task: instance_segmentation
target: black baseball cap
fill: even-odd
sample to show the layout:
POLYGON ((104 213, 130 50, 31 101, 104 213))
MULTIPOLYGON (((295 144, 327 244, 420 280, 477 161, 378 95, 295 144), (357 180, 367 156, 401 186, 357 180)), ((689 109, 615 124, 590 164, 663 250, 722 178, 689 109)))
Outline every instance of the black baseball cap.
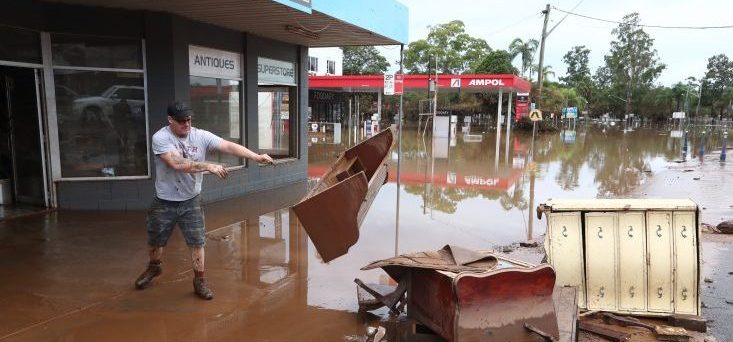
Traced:
POLYGON ((178 120, 185 119, 192 116, 193 112, 187 104, 181 101, 176 100, 170 103, 167 108, 167 115, 173 118, 178 120))

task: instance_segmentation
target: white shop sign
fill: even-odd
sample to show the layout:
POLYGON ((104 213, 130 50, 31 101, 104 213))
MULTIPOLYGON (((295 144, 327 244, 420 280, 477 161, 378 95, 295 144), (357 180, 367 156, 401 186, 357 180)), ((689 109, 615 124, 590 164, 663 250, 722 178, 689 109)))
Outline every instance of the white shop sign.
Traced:
POLYGON ((241 67, 241 54, 232 52, 202 47, 193 45, 189 45, 189 73, 193 76, 197 76, 237 80, 242 80, 241 67))
POLYGON ((282 61, 259 57, 258 60, 258 84, 273 85, 285 85, 296 86, 296 70, 295 63, 282 61))

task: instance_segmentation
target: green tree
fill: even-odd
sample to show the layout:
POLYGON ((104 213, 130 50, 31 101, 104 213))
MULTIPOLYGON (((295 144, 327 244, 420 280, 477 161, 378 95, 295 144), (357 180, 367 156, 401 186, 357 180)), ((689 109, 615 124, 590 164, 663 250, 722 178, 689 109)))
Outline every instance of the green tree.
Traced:
POLYGON ((517 56, 521 56, 521 75, 524 77, 531 66, 533 62, 534 55, 538 47, 539 43, 536 39, 530 39, 526 41, 526 42, 519 38, 515 38, 509 45, 509 51, 513 61, 517 56))
POLYGON ((718 114, 722 116, 723 110, 727 107, 728 103, 723 97, 724 92, 729 88, 733 87, 733 61, 730 61, 724 53, 708 58, 707 71, 705 75, 703 93, 703 103, 708 104, 711 109, 711 115, 718 110, 718 114))
POLYGON ((593 80, 592 82, 589 66, 588 67, 590 50, 583 46, 575 46, 563 56, 563 60, 567 65, 566 76, 560 78, 561 81, 567 85, 574 88, 586 99, 590 100, 593 92, 593 80))
POLYGON ((517 74, 518 70, 512 65, 512 58, 510 53, 504 50, 494 50, 482 59, 473 72, 479 74, 517 74))
POLYGON ((342 47, 343 55, 343 75, 384 74, 391 64, 382 56, 376 48, 372 46, 355 46, 353 47, 342 47))
POLYGON ((426 39, 421 39, 410 43, 404 53, 404 66, 408 73, 425 73, 434 68, 435 58, 438 60, 437 65, 439 72, 451 74, 459 74, 474 69, 485 55, 492 51, 485 40, 473 37, 466 33, 464 23, 459 20, 454 20, 448 23, 430 27, 430 31, 426 39))
POLYGON ((624 16, 622 23, 618 27, 613 29, 612 34, 616 35, 616 40, 612 41, 609 55, 605 56, 606 65, 611 73, 614 86, 622 88, 625 101, 625 112, 630 114, 634 98, 638 96, 643 90, 651 88, 653 82, 660 74, 666 65, 660 63, 657 57, 657 52, 653 45, 654 40, 639 26, 640 20, 638 13, 632 13, 624 16))
MULTIPOLYGON (((552 66, 550 65, 546 65, 544 66, 543 67, 543 83, 550 82, 549 77, 550 75, 554 77, 556 73, 552 70, 552 66)), ((531 74, 533 73, 537 73, 539 66, 538 64, 535 64, 530 67, 531 74)))

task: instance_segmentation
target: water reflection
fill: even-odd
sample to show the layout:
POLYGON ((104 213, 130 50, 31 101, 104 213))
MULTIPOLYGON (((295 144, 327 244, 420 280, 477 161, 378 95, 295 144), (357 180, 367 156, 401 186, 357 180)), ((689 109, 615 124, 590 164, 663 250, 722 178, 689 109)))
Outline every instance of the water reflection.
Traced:
MULTIPOLYGON (((518 241, 544 233, 544 225, 538 225, 528 213, 537 203, 529 204, 532 196, 539 202, 552 198, 607 198, 628 196, 667 161, 679 159, 683 143, 676 135, 657 128, 589 127, 579 125, 557 132, 538 135, 534 144, 534 157, 530 160, 532 142, 530 133, 519 132, 499 133, 487 127, 470 127, 461 129, 453 138, 434 138, 415 129, 404 129, 401 177, 401 226, 422 231, 414 240, 400 235, 400 253, 414 250, 419 246, 427 244, 423 241, 441 239, 433 233, 453 231, 449 238, 437 241, 433 245, 449 243, 470 244, 476 242, 476 236, 481 236, 481 248, 518 241), (526 234, 532 224, 540 229, 532 234, 526 234)), ((311 144, 309 148, 309 176, 319 177, 340 152, 352 145, 347 138, 343 144, 311 144)), ((369 216, 392 220, 394 216, 395 186, 387 184, 378 198, 369 216)), ((396 153, 392 153, 391 170, 396 169, 396 153)), ((390 173, 390 182, 395 182, 396 171, 390 173)))

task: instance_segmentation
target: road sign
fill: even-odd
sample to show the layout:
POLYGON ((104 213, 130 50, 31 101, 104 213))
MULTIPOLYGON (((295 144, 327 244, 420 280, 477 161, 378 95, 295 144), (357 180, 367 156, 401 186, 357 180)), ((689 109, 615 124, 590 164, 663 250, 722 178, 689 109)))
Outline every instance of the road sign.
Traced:
POLYGON ((450 83, 450 87, 455 88, 460 88, 461 86, 461 79, 459 78, 452 78, 450 83))
POLYGON ((395 91, 395 84, 394 75, 389 74, 385 74, 384 77, 384 94, 387 95, 394 95, 395 91))
POLYGON ((564 118, 571 119, 575 119, 577 118, 577 114, 578 112, 577 107, 564 107, 566 108, 562 108, 562 117, 564 118))
POLYGON ((529 116, 531 121, 535 122, 536 121, 541 121, 542 119, 542 112, 539 110, 536 109, 531 111, 529 116))
POLYGON ((684 119, 686 113, 684 112, 673 112, 673 119, 684 119))

